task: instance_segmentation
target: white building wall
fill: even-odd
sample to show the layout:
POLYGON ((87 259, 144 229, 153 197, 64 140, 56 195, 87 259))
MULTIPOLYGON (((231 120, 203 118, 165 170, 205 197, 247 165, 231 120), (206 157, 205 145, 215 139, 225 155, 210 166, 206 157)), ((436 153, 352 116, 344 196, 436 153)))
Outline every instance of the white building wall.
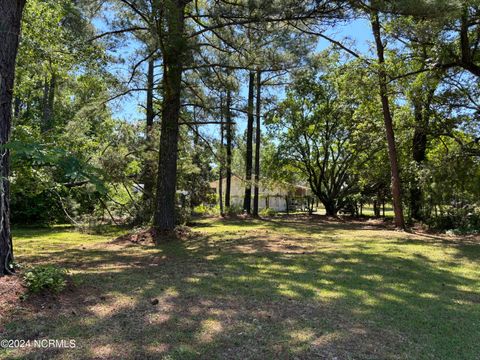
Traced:
MULTIPOLYGON (((276 211, 287 211, 286 200, 286 196, 288 195, 288 191, 280 187, 268 188, 260 187, 259 196, 259 209, 261 210, 267 208, 267 196, 268 198, 268 207, 276 211)), ((243 180, 235 176, 233 176, 231 180, 231 205, 237 207, 243 207, 244 195, 245 189, 243 180)), ((219 181, 211 182, 210 186, 215 189, 216 194, 219 195, 219 181)), ((223 190, 223 196, 225 196, 226 180, 224 178, 222 182, 223 190)), ((253 207, 253 188, 252 190, 252 209, 253 207)))

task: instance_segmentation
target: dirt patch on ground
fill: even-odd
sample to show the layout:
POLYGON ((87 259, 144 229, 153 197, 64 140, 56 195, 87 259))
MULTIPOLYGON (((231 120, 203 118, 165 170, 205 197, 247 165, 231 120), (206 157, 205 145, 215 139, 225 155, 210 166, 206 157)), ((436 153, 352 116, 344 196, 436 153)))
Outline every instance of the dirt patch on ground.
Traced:
POLYGON ((71 279, 67 279, 67 284, 60 294, 55 294, 46 290, 35 294, 29 293, 23 282, 21 272, 12 276, 5 276, 0 278, 0 335, 5 331, 4 325, 17 317, 30 316, 34 314, 38 316, 54 316, 58 315, 59 309, 71 311, 75 312, 76 305, 79 301, 80 292, 74 284, 71 279))
POLYGON ((139 244, 155 244, 156 239, 160 239, 160 242, 167 242, 173 240, 185 240, 191 237, 193 232, 190 227, 184 226, 177 226, 173 231, 165 232, 160 232, 154 228, 142 229, 123 235, 111 241, 110 243, 115 244, 126 244, 130 243, 139 244))
POLYGON ((155 242, 155 231, 152 227, 148 229, 144 229, 123 235, 111 241, 110 243, 118 244, 133 243, 144 243, 146 244, 155 242))
POLYGON ((12 276, 8 276, 0 277, 0 335, 3 331, 3 325, 6 321, 8 317, 7 315, 14 309, 18 307, 21 301, 20 298, 26 292, 26 288, 24 287, 20 275, 14 275, 12 276))

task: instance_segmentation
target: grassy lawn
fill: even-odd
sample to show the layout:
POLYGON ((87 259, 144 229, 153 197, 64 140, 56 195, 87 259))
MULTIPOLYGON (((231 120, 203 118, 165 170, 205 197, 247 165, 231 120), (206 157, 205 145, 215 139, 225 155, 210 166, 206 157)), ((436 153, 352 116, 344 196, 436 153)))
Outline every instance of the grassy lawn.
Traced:
POLYGON ((1 319, 3 330, 0 337, 12 339, 76 339, 76 349, 31 349, 0 351, 0 358, 97 359, 431 359, 480 359, 480 243, 471 238, 455 238, 396 232, 376 223, 365 222, 347 223, 297 217, 268 220, 198 220, 193 229, 195 233, 189 240, 169 243, 160 247, 111 241, 112 235, 85 235, 63 229, 47 230, 16 230, 14 238, 19 263, 55 263, 70 269, 75 285, 58 297, 44 296, 30 297, 1 319))
MULTIPOLYGON (((365 204, 363 207, 362 211, 362 215, 367 216, 373 217, 375 215, 373 205, 369 204, 365 204)), ((385 217, 389 218, 393 218, 394 214, 392 205, 388 204, 385 208, 385 217)), ((325 209, 322 204, 319 204, 319 206, 316 210, 316 214, 321 215, 325 215, 326 213, 325 209)), ((380 215, 383 216, 383 213, 381 205, 380 208, 380 215)))

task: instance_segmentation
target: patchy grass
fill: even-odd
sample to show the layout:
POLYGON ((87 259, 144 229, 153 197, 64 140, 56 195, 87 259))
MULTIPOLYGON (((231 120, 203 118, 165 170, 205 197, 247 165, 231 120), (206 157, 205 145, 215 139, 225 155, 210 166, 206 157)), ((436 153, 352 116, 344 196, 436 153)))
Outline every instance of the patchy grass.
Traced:
MULTIPOLYGON (((373 205, 371 204, 365 204, 363 207, 362 212, 362 216, 367 216, 372 217, 375 215, 373 205)), ((385 217, 388 218, 392 218, 394 217, 394 213, 393 208, 391 204, 386 204, 385 211, 385 217)), ((317 209, 316 210, 316 214, 321 215, 325 215, 326 213, 325 209, 321 203, 320 203, 317 209)), ((380 212, 381 216, 383 216, 383 212, 381 204, 380 206, 380 212)))
POLYGON ((19 304, 1 318, 0 337, 12 339, 76 339, 76 349, 38 349, 0 350, 0 358, 105 359, 272 359, 478 359, 480 352, 480 246, 476 238, 452 238, 433 235, 396 232, 377 222, 333 222, 321 218, 291 217, 268 220, 199 220, 194 226, 195 235, 185 241, 171 242, 159 247, 147 244, 133 244, 127 241, 110 241, 113 237, 78 234, 64 229, 46 230, 16 230, 14 238, 18 261, 22 263, 52 263, 70 269, 76 286, 56 297, 32 297, 19 304))

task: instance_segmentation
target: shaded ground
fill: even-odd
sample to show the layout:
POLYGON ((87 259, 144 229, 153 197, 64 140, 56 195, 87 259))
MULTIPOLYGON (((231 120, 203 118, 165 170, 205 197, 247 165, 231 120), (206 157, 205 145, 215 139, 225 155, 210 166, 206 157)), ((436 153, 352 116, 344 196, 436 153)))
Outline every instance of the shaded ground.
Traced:
POLYGON ((477 238, 456 238, 396 232, 377 222, 359 222, 347 223, 297 217, 267 220, 201 220, 194 225, 195 234, 182 242, 171 242, 157 248, 146 241, 134 244, 124 238, 112 242, 112 236, 91 236, 59 230, 53 232, 32 230, 17 231, 15 238, 18 262, 53 263, 70 268, 76 286, 56 298, 38 296, 29 298, 14 309, 0 308, 0 338, 19 339, 76 339, 76 349, 44 349, 0 350, 0 358, 91 359, 368 359, 478 359, 480 352, 480 246, 477 238))

